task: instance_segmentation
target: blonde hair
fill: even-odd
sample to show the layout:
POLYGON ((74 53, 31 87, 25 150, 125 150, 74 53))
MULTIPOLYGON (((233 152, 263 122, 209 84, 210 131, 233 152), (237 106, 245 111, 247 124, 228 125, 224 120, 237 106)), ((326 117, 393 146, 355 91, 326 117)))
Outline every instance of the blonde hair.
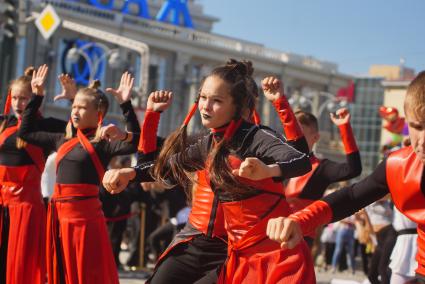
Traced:
MULTIPOLYGON (((103 119, 107 112, 109 107, 109 102, 105 94, 99 89, 100 85, 100 80, 94 80, 88 87, 84 88, 78 90, 77 95, 81 95, 89 97, 94 99, 92 101, 100 116, 100 119, 103 119)), ((66 128, 65 139, 71 139, 73 136, 73 127, 71 121, 68 123, 66 128)), ((100 138, 101 130, 101 123, 99 123, 96 130, 95 137, 90 142, 98 142, 102 139, 100 138)))
POLYGON ((416 77, 409 85, 407 90, 404 104, 404 108, 406 116, 410 115, 412 113, 418 117, 425 121, 425 71, 421 71, 416 77))
MULTIPOLYGON (((13 87, 18 86, 22 87, 28 94, 32 94, 31 82, 33 74, 35 70, 34 66, 30 66, 25 69, 24 74, 24 75, 12 81, 11 82, 8 89, 8 96, 12 95, 11 94, 11 91, 13 87)), ((22 138, 17 137, 16 142, 16 147, 19 149, 25 148, 27 144, 22 138)), ((6 117, 0 125, 0 133, 1 133, 6 129, 7 125, 7 120, 6 117)))

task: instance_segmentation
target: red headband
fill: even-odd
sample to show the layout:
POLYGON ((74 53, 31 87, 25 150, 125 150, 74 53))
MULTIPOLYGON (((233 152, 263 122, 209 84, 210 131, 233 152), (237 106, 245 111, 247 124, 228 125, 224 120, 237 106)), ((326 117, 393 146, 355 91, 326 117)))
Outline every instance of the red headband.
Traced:
POLYGON ((184 120, 183 125, 187 126, 188 125, 190 121, 197 109, 198 105, 198 101, 195 101, 188 113, 185 119, 184 120))
POLYGON ((253 118, 254 124, 259 125, 261 122, 261 118, 258 112, 254 109, 253 112, 253 118))

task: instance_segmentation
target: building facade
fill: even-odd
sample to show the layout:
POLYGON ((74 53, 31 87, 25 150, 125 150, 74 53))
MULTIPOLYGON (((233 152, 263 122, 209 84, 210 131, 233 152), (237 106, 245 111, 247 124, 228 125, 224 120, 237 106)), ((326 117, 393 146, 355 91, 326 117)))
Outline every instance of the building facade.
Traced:
MULTIPOLYGON (((215 66, 223 63, 229 58, 252 60, 255 68, 255 77, 258 82, 265 76, 274 75, 283 79, 287 94, 299 93, 303 94, 307 91, 314 96, 320 92, 336 93, 338 89, 347 85, 351 77, 339 72, 336 64, 306 56, 270 49, 260 44, 215 34, 210 31, 218 18, 204 14, 202 5, 195 1, 186 2, 193 26, 189 27, 184 23, 169 23, 156 19, 164 10, 165 5, 175 1, 154 0, 150 1, 53 0, 45 1, 23 1, 22 8, 26 10, 26 23, 16 41, 17 49, 15 76, 22 74, 25 66, 31 65, 38 66, 44 63, 50 64, 50 71, 44 112, 48 115, 67 118, 68 103, 54 103, 52 98, 61 90, 56 75, 65 72, 72 73, 83 86, 91 78, 100 78, 103 87, 117 86, 122 71, 129 70, 136 76, 137 95, 134 103, 142 115, 147 95, 152 91, 158 89, 168 89, 174 91, 174 102, 170 110, 164 113, 159 129, 160 135, 167 135, 181 123, 189 107, 195 99, 201 80, 215 66), (41 12, 47 4, 53 5, 61 20, 61 27, 47 40, 43 39, 31 20, 41 12), (71 61, 69 54, 75 46, 80 52, 86 52, 93 62, 90 69, 84 58, 71 61), (111 63, 113 56, 116 63, 111 63)), ((280 124, 269 103, 260 98, 258 109, 265 124, 280 129, 280 124)), ((113 103, 108 117, 110 121, 120 123, 119 105, 113 103)), ((191 128, 198 128, 200 123, 192 123, 191 128)), ((184 15, 179 19, 184 22, 184 15)))

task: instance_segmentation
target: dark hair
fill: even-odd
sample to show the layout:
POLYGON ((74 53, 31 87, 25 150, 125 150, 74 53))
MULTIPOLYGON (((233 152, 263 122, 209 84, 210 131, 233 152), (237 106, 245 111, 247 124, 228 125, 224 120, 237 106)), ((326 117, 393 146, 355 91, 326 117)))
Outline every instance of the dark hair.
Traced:
POLYGON ((298 122, 302 125, 313 128, 315 131, 319 131, 318 121, 316 117, 312 114, 311 113, 300 110, 298 110, 294 112, 298 122))
MULTIPOLYGON (((238 61, 234 59, 230 59, 226 64, 214 68, 207 78, 215 76, 223 80, 228 84, 230 93, 235 107, 235 113, 232 121, 236 121, 240 119, 244 110, 253 110, 255 106, 255 100, 258 95, 258 90, 252 76, 254 70, 251 61, 238 61)), ((177 182, 183 186, 188 186, 193 179, 191 175, 184 170, 184 166, 178 163, 169 164, 170 155, 181 152, 182 164, 190 162, 184 151, 187 146, 187 124, 183 124, 180 128, 171 134, 166 140, 153 169, 152 175, 159 181, 165 182, 167 176, 171 174, 177 182)), ((210 162, 208 166, 210 180, 213 184, 218 185, 223 190, 235 193, 240 193, 250 189, 237 180, 231 172, 227 159, 229 152, 229 140, 223 138, 220 142, 216 143, 209 155, 208 160, 210 162)), ((205 78, 201 84, 201 91, 205 78)))

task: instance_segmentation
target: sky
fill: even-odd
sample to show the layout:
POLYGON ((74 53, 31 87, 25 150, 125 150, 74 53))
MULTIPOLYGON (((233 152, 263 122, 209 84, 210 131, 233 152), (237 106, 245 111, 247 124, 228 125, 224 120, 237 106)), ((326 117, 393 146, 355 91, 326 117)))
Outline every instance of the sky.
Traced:
POLYGON ((353 75, 366 75, 371 64, 381 64, 398 65, 403 57, 405 61, 405 66, 414 68, 417 72, 425 69, 425 0, 263 0, 259 1, 249 0, 196 0, 204 6, 204 13, 219 18, 219 22, 214 25, 213 32, 215 33, 252 41, 278 50, 311 56, 338 64, 340 72, 353 75))

